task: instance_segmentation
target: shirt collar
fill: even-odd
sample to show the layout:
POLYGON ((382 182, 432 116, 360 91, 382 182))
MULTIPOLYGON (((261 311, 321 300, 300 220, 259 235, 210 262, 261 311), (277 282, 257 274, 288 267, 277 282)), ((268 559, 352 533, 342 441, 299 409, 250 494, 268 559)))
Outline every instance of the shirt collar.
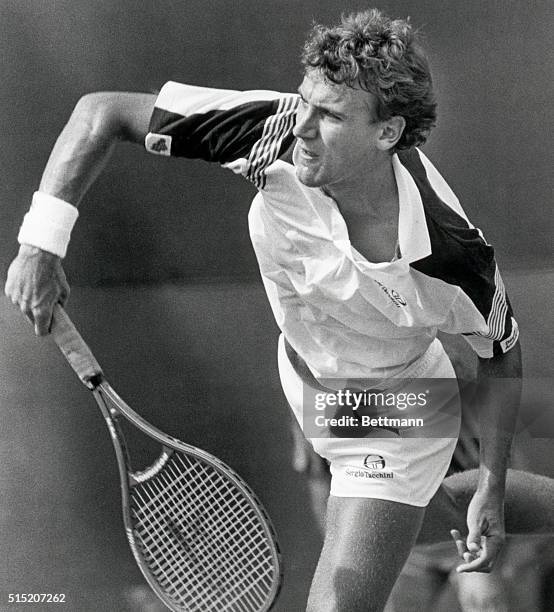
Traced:
POLYGON ((393 168, 397 185, 399 201, 399 242, 402 259, 407 263, 422 259, 431 254, 431 246, 422 199, 416 184, 411 175, 399 160, 398 155, 393 154, 393 168))

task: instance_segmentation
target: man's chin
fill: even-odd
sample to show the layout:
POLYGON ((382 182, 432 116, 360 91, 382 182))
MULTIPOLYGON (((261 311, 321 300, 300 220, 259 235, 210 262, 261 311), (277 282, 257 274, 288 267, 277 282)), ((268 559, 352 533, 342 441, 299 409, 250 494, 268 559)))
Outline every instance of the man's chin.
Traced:
POLYGON ((321 186, 321 182, 315 173, 311 172, 304 168, 300 166, 295 166, 296 175, 297 179, 304 185, 308 187, 315 188, 321 186))

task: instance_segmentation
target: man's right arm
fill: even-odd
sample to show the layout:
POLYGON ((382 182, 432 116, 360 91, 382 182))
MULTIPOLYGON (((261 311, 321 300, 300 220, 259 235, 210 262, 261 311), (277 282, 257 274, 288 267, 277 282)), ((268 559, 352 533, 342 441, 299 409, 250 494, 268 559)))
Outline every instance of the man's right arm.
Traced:
POLYGON ((68 291, 60 260, 65 254, 70 233, 77 216, 76 208, 87 189, 102 170, 115 143, 121 141, 141 143, 152 154, 200 159, 217 163, 243 176, 259 189, 264 189, 267 168, 288 149, 294 139, 292 132, 298 101, 298 95, 259 90, 242 92, 186 85, 169 81, 161 89, 159 95, 120 93, 100 93, 87 95, 80 101, 54 147, 31 207, 20 230, 19 239, 23 246, 8 273, 6 293, 35 324, 36 334, 48 334, 53 306, 57 301, 64 302, 68 291))
MULTIPOLYGON (((58 198, 71 205, 77 207, 87 190, 103 169, 115 144, 120 141, 132 142, 143 145, 156 96, 151 94, 112 92, 87 94, 77 104, 67 124, 60 135, 51 153, 40 183, 39 192, 58 198)), ((66 302, 69 290, 61 264, 61 257, 53 253, 23 241, 18 254, 9 268, 5 290, 6 294, 34 324, 37 335, 44 335, 48 333, 51 322, 53 305, 57 302, 66 302)))

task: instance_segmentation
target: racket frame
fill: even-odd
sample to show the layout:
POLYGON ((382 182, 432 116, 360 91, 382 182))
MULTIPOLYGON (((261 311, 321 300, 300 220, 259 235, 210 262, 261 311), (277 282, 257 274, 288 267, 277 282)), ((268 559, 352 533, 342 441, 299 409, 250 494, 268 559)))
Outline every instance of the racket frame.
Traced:
POLYGON ((156 476, 175 451, 194 457, 211 466, 225 478, 233 483, 245 498, 250 500, 250 506, 254 511, 270 545, 274 577, 264 605, 257 612, 268 612, 277 599, 283 580, 282 556, 274 527, 267 512, 254 492, 241 476, 220 459, 205 451, 166 434, 152 425, 132 409, 116 392, 106 379, 98 363, 66 313, 59 305, 54 308, 53 337, 59 348, 82 382, 92 393, 107 425, 117 461, 120 480, 121 502, 124 527, 129 545, 137 565, 151 588, 170 610, 181 612, 186 608, 176 606, 156 581, 137 544, 131 511, 131 489, 156 476), (162 452, 151 465, 140 471, 132 471, 126 440, 119 422, 121 416, 146 435, 162 445, 162 452))

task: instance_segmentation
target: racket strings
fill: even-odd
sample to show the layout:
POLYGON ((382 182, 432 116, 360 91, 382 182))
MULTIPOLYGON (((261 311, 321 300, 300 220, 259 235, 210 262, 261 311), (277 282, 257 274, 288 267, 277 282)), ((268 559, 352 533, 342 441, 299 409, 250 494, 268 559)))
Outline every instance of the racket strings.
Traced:
POLYGON ((132 495, 132 513, 135 523, 135 534, 150 571, 162 589, 182 610, 227 611, 262 611, 276 579, 272 546, 255 510, 238 486, 209 464, 198 459, 181 453, 174 453, 171 459, 155 477, 133 488, 132 495))
MULTIPOLYGON (((223 528, 219 532, 220 536, 232 530, 234 531, 235 542, 239 536, 245 545, 251 547, 247 549, 245 546, 242 550, 249 553, 256 548, 255 535, 250 526, 242 522, 241 527, 237 527, 239 518, 243 521, 244 517, 236 513, 233 517, 235 524, 228 522, 223 523, 223 528)), ((197 525, 198 516, 192 516, 189 512, 189 515, 185 517, 190 524, 191 521, 194 527, 191 536, 197 538, 200 534, 200 530, 201 526, 197 525)), ((226 487, 232 492, 226 481, 218 482, 213 482, 214 478, 214 473, 207 473, 207 477, 212 481, 211 486, 219 486, 221 492, 222 488, 226 487)), ((207 500, 207 505, 204 505, 205 510, 216 511, 220 508, 215 508, 213 502, 217 502, 217 499, 212 497, 207 500)), ((220 554, 224 554, 226 549, 223 546, 222 538, 213 542, 216 548, 219 543, 220 554)), ((247 504, 245 508, 251 520, 255 520, 256 514, 247 504)), ((213 524, 207 522, 206 527, 213 532, 214 528, 213 524)), ((158 492, 149 503, 151 505, 152 501, 158 501, 159 491, 158 492)), ((177 532, 175 535, 181 538, 187 534, 177 532)), ((265 544, 265 539, 260 539, 257 546, 265 544)), ((171 528, 171 520, 166 518, 168 526, 171 528)), ((196 496, 196 491, 193 487, 190 492, 196 496)), ((161 492, 166 493, 168 489, 162 489, 161 492)), ((190 531, 188 524, 184 530, 190 531)), ((174 472, 171 476, 175 477, 177 476, 174 472)), ((173 510, 178 511, 178 506, 173 510)), ((163 483, 167 486, 169 482, 163 483)), ((198 542, 202 542, 201 538, 198 542)))
MULTIPOLYGON (((206 609, 212 609, 217 610, 222 609, 216 600, 212 601, 213 605, 210 605, 208 601, 209 599, 213 599, 206 590, 206 587, 200 589, 196 589, 195 595, 197 599, 201 601, 205 604, 209 605, 209 608, 203 608, 206 609)), ((206 577, 209 585, 211 582, 211 593, 217 593, 214 588, 219 580, 208 580, 214 578, 212 571, 212 575, 210 577, 207 573, 206 577)), ((197 544, 202 541, 199 537, 198 525, 195 530, 192 534, 195 538, 197 544)), ((198 550, 199 554, 195 559, 193 555, 193 561, 199 561, 201 553, 205 555, 209 551, 203 550, 198 550)), ((173 526, 173 520, 167 520, 168 527, 173 530, 173 535, 175 535, 175 530, 173 526)), ((181 544, 183 543, 183 539, 188 534, 180 533, 182 534, 177 533, 177 535, 181 540, 181 544)), ((170 555, 170 562, 174 565, 177 560, 174 555, 170 555)), ((241 607, 237 609, 252 609, 252 606, 245 608, 241 606, 241 607)), ((188 520, 194 520, 197 518, 191 516, 188 520)), ((233 609, 227 606, 226 605, 225 609, 233 609)), ((259 609, 256 604, 254 609, 259 609)), ((189 584, 189 588, 194 585, 189 584)), ((191 553, 190 548, 187 552, 191 553)), ((168 577, 165 571, 166 576, 164 577, 168 577)), ((186 545, 186 539, 185 541, 185 547, 186 545)), ((200 546, 196 547, 200 549, 200 546)), ((159 574, 159 571, 155 573, 159 574)), ((255 583, 253 586, 256 587, 255 583)), ((241 585, 236 585, 236 587, 241 585)), ((158 570, 161 568, 157 568, 158 570)))
MULTIPOLYGON (((194 562, 202 562, 202 553, 207 559, 210 554, 218 551, 211 551, 202 545, 203 540, 200 536, 200 530, 196 522, 197 517, 191 516, 187 518, 194 524, 192 530, 187 528, 187 533, 181 533, 175 529, 173 519, 167 518, 167 528, 171 530, 173 535, 179 539, 191 557, 194 562), (194 537, 197 550, 196 552, 188 546, 187 540, 187 536, 194 537)), ((223 582, 218 575, 211 571, 212 576, 208 575, 210 572, 206 571, 206 578, 212 579, 211 586, 211 591, 219 582, 223 582)), ((182 556, 179 560, 169 550, 169 557, 164 558, 165 561, 169 561, 173 564, 185 561, 182 556)), ((205 600, 209 595, 204 588, 195 593, 196 597, 205 600)), ((156 575, 160 576, 160 571, 165 574, 163 565, 157 568, 156 575)), ((152 538, 148 538, 144 543, 150 546, 152 542, 152 538)), ((168 551, 163 549, 159 552, 167 553, 168 551)), ((159 542, 158 543, 158 549, 160 549, 159 542)), ((211 569, 208 566, 207 570, 211 569)))
MULTIPOLYGON (((244 542, 244 536, 252 535, 252 529, 244 529, 245 525, 241 525, 241 529, 236 530, 235 541, 238 539, 236 538, 240 536, 246 546, 241 549, 250 551, 255 550, 256 544, 251 537, 249 541, 244 542)), ((220 482, 212 482, 211 484, 214 486, 219 486, 223 490, 222 484, 229 487, 228 483, 225 481, 220 482)), ((257 583, 253 579, 254 577, 250 575, 250 588, 258 588, 257 583)), ((235 561, 238 565, 239 569, 243 567, 241 563, 243 561, 238 554, 235 561)), ((250 519, 254 520, 255 514, 252 509, 247 507, 249 510, 250 519)), ((213 552, 225 553, 226 549, 222 549, 219 545, 219 551, 215 551, 213 552)), ((210 480, 214 480, 215 473, 209 473, 210 480)), ((211 511, 216 511, 219 509, 211 507, 212 508, 206 508, 211 511)), ((219 579, 216 574, 215 579, 215 583, 219 582, 219 579)), ((241 517, 235 515, 233 518, 237 520, 241 517)), ((201 593, 204 600, 205 598, 205 593, 201 593)), ((212 583, 212 592, 215 585, 216 584, 212 583)), ((235 585, 235 589, 237 588, 243 585, 235 585)), ((219 609, 219 607, 214 607, 214 609, 219 609)), ((216 544, 219 541, 215 540, 216 544)), ((239 576, 235 576, 236 579, 239 576)), ((228 526, 229 523, 225 524, 228 526)), ((235 526, 239 523, 237 522, 235 526)), ((199 544, 201 541, 199 539, 199 544)), ((216 603, 214 600, 214 604, 216 603)))

